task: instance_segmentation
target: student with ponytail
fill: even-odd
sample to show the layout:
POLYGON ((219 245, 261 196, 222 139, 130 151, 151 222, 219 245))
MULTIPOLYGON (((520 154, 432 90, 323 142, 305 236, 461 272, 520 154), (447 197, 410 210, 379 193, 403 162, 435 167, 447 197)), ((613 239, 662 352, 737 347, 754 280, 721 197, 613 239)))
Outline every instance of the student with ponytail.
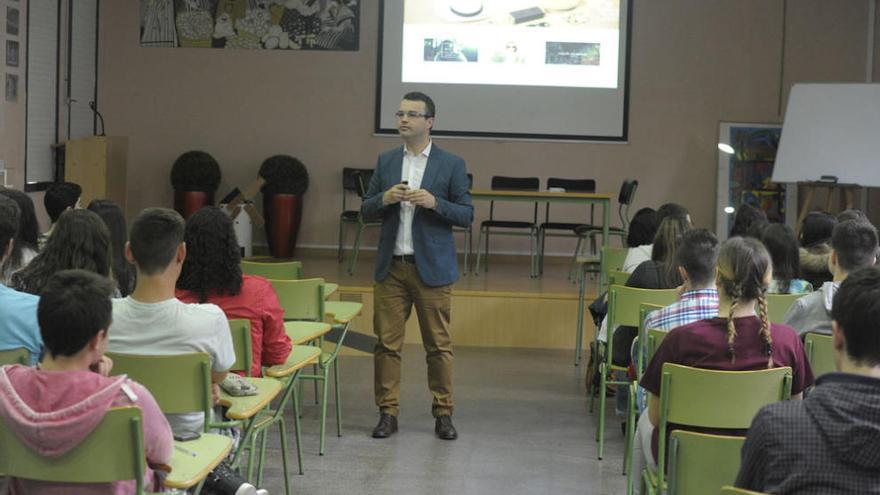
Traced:
MULTIPOLYGON (((649 406, 639 419, 637 436, 634 445, 633 466, 639 474, 646 463, 654 467, 658 437, 654 427, 659 421, 659 399, 663 364, 667 362, 708 369, 730 371, 753 370, 787 366, 792 367, 792 398, 799 399, 804 389, 813 384, 813 376, 801 342, 795 330, 784 325, 770 323, 767 313, 767 289, 772 277, 772 264, 766 248, 757 239, 734 237, 723 243, 720 251, 716 279, 719 301, 719 316, 678 327, 670 332, 655 353, 640 383, 649 393, 649 406)), ((701 432, 744 436, 745 431, 717 430, 705 429, 701 432)), ((679 428, 669 424, 668 432, 679 428)))

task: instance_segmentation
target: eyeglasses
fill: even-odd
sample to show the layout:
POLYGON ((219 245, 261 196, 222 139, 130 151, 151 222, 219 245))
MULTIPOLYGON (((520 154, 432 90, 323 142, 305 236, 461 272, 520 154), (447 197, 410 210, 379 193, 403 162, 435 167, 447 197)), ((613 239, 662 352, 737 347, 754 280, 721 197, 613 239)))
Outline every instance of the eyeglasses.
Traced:
POLYGON ((396 111, 395 115, 399 120, 405 116, 409 118, 418 118, 422 117, 426 118, 430 118, 431 116, 427 114, 414 111, 409 111, 405 112, 401 111, 396 111))

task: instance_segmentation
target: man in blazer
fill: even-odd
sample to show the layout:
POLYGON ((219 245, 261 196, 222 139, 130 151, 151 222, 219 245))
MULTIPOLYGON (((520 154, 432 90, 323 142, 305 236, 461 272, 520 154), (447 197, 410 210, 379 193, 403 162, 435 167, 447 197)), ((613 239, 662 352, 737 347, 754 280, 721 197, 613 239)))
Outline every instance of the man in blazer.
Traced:
POLYGON ((405 95, 397 113, 398 130, 405 144, 380 155, 362 206, 362 213, 366 219, 382 219, 382 227, 375 273, 374 294, 374 331, 378 338, 374 353, 376 403, 380 411, 380 420, 373 432, 374 438, 386 438, 396 432, 398 427, 401 352, 404 340, 406 322, 414 305, 418 319, 428 367, 428 383, 433 396, 432 414, 435 418, 435 432, 440 439, 453 440, 458 436, 451 419, 453 411, 452 386, 452 369, 453 353, 449 334, 451 285, 459 278, 452 225, 466 227, 472 223, 473 212, 465 163, 462 158, 442 150, 431 142, 430 133, 434 120, 435 106, 431 98, 422 93, 413 92, 405 95))

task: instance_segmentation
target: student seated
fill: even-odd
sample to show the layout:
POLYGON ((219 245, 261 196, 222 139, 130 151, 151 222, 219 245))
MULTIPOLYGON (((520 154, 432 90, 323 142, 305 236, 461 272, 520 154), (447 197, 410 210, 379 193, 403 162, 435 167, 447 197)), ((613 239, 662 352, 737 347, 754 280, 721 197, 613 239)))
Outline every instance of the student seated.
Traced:
POLYGON ((754 205, 747 203, 743 203, 737 210, 734 218, 734 222, 728 237, 747 236, 753 223, 758 222, 766 223, 768 220, 765 212, 760 208, 754 205))
POLYGON ((8 285, 11 274, 27 265, 37 255, 39 230, 33 202, 29 196, 23 192, 12 189, 0 188, 0 195, 7 197, 17 203, 20 212, 18 232, 11 253, 0 265, 0 283, 8 285))
MULTIPOLYGON (((111 296, 114 290, 113 284, 107 279, 83 270, 67 270, 55 274, 47 283, 39 303, 38 316, 41 334, 47 351, 38 368, 13 365, 0 368, 0 418, 27 447, 42 456, 52 458, 60 457, 78 445, 98 426, 108 409, 113 407, 136 406, 141 410, 145 456, 148 465, 169 465, 172 457, 173 441, 171 429, 155 400, 147 389, 123 376, 109 376, 113 364, 104 354, 112 313, 111 296)), ((10 493, 71 494, 134 493, 135 480, 108 483, 70 484, 22 479, 10 479, 10 493)), ((158 491, 160 486, 147 466, 144 479, 145 487, 151 491, 158 491)))
POLYGON ((831 313, 833 297, 840 283, 845 280, 850 272, 864 267, 873 266, 877 260, 878 238, 876 229, 868 222, 850 220, 836 224, 831 239, 832 250, 829 259, 829 268, 833 276, 833 280, 822 285, 820 289, 795 301, 784 316, 784 323, 794 328, 801 334, 811 332, 831 334, 831 313))
MULTIPOLYGON (((649 393, 648 408, 639 419, 633 452, 634 473, 641 473, 645 465, 655 466, 658 432, 655 427, 660 419, 659 402, 663 364, 667 362, 700 368, 729 371, 752 370, 788 366, 792 368, 792 398, 799 398, 803 390, 813 383, 813 376, 801 342, 794 330, 784 325, 770 323, 767 314, 766 290, 771 278, 771 261, 766 249, 757 239, 734 237, 724 243, 720 251, 716 279, 719 301, 719 317, 698 321, 672 330, 663 341, 649 364, 640 383, 649 393)), ((706 433, 744 435, 738 430, 701 429, 706 433)), ((681 428, 674 425, 669 425, 667 432, 681 428)))
POLYGON ((628 272, 632 272, 637 266, 643 262, 651 259, 652 248, 653 240, 656 234, 659 223, 657 216, 657 212, 652 208, 646 207, 637 211, 630 222, 627 234, 626 244, 628 248, 626 256, 621 267, 621 271, 628 272))
MULTIPOLYGON (((136 266, 137 281, 134 291, 126 298, 113 300, 113 321, 110 331, 109 350, 113 352, 146 355, 173 355, 197 352, 203 352, 210 356, 215 401, 219 395, 218 383, 224 379, 235 358, 228 322, 222 310, 213 304, 186 304, 175 298, 175 285, 186 257, 183 218, 175 211, 162 208, 146 208, 134 219, 125 252, 126 258, 136 266)), ((258 493, 253 485, 248 484, 224 463, 206 478, 205 487, 217 493, 241 495, 258 493)), ((174 434, 180 436, 204 431, 204 412, 196 412, 166 415, 174 434)))
POLYGON ((44 196, 44 207, 51 221, 50 228, 44 233, 39 236, 38 241, 39 250, 42 250, 49 238, 52 234, 56 223, 62 214, 67 210, 80 208, 80 198, 82 193, 82 189, 78 184, 69 182, 52 183, 47 189, 44 196))
POLYGON ((811 284, 814 288, 821 287, 824 283, 832 280, 833 276, 830 271, 828 262, 831 251, 830 241, 834 227, 838 224, 838 220, 829 213, 821 211, 814 211, 807 214, 801 226, 799 237, 799 253, 802 272, 802 277, 811 284))
POLYGON ((742 462, 735 486, 752 490, 777 494, 880 493, 880 413, 880 334, 876 325, 880 318, 880 268, 870 267, 852 272, 841 284, 834 297, 832 313, 832 330, 835 359, 840 372, 823 375, 805 400, 782 402, 765 406, 754 418, 742 450, 742 462))
POLYGON ((111 200, 92 200, 86 208, 95 213, 100 217, 107 227, 110 238, 111 264, 113 277, 117 284, 121 297, 126 297, 133 291, 136 277, 135 270, 125 257, 124 250, 128 232, 124 213, 121 207, 111 200))
POLYGON ((774 223, 766 226, 761 235, 760 239, 770 254, 773 268, 773 278, 767 291, 772 294, 802 294, 814 291, 812 285, 808 282, 800 278, 800 258, 796 236, 790 226, 784 224, 774 223))
POLYGON ((187 255, 176 285, 178 299, 187 303, 212 303, 220 307, 229 319, 248 319, 251 324, 252 350, 253 358, 251 374, 258 377, 262 375, 262 367, 283 364, 290 352, 292 344, 285 331, 283 317, 284 312, 271 285, 265 278, 242 274, 240 263, 240 250, 230 217, 217 207, 206 207, 198 211, 187 220, 184 240, 187 247, 187 255))
MULTIPOLYGON (((39 298, 33 295, 16 291, 0 284, 0 350, 9 350, 21 348, 26 348, 30 355, 30 364, 34 365, 39 360, 43 345, 37 320, 37 309, 39 298)), ((0 194, 0 263, 6 260, 14 248, 15 241, 19 226, 19 207, 14 201, 0 194)))
POLYGON ((42 250, 27 266, 14 273, 11 278, 10 286, 21 291, 39 295, 50 277, 60 270, 75 269, 84 269, 105 277, 111 277, 111 258, 109 233, 103 221, 93 212, 79 209, 66 212, 60 218, 55 226, 54 233, 42 250))

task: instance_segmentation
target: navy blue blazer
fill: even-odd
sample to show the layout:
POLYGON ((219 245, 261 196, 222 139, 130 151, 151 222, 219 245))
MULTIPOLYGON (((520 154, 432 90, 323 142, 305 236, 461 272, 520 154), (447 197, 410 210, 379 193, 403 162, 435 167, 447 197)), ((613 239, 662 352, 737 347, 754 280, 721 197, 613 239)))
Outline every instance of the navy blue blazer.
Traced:
MULTIPOLYGON (((438 204, 434 210, 416 207, 412 227, 413 245, 417 271, 423 283, 432 287, 444 286, 455 282, 459 277, 455 245, 451 229, 453 225, 463 227, 469 226, 473 220, 473 211, 465 163, 462 158, 447 152, 432 144, 421 186, 436 198, 438 204)), ((401 146, 380 155, 361 208, 362 215, 368 220, 382 220, 382 225, 374 280, 382 281, 389 273, 400 220, 400 203, 384 206, 383 201, 384 192, 401 181, 404 148, 401 146)))

